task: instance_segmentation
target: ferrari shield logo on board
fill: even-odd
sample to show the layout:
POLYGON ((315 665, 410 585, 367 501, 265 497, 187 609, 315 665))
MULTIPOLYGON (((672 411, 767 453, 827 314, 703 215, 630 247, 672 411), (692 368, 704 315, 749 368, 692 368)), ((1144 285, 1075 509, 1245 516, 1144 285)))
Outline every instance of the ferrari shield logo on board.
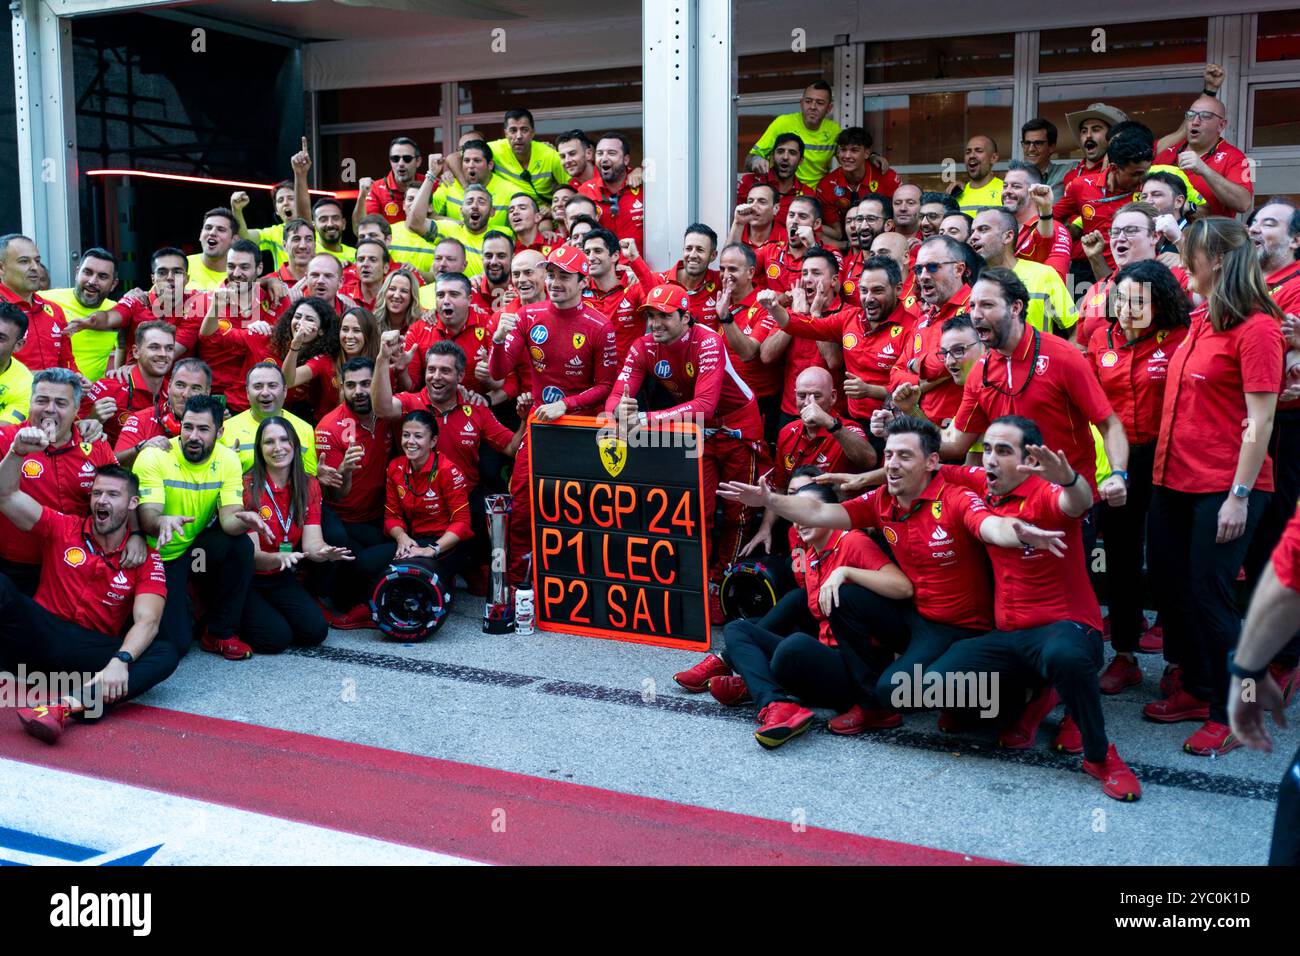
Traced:
POLYGON ((603 467, 611 477, 617 477, 621 472, 626 464, 628 447, 625 440, 614 437, 598 438, 599 457, 603 467))

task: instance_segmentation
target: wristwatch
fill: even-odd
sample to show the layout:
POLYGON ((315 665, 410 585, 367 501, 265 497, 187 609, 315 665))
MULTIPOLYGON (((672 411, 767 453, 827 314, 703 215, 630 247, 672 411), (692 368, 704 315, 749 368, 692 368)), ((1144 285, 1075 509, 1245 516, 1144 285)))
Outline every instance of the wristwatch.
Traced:
POLYGON ((842 420, 836 418, 832 424, 833 425, 828 426, 826 430, 829 434, 833 434, 842 428, 843 424, 842 420))
POLYGON ((729 312, 724 316, 720 316, 718 322, 723 325, 733 324, 735 320, 733 315, 729 312))
POLYGON ((135 662, 135 658, 130 653, 123 650, 116 653, 114 657, 126 664, 129 665, 135 662))
POLYGON ((1231 495, 1239 499, 1246 499, 1250 497, 1251 489, 1247 485, 1238 483, 1232 486, 1231 495))
POLYGON ((440 552, 440 545, 435 542, 432 547, 434 553, 434 557, 439 556, 440 552))
POLYGON ((1257 670, 1251 670, 1243 667, 1235 662, 1235 651, 1230 651, 1227 656, 1228 665, 1227 669, 1232 676, 1245 680, 1258 680, 1268 673, 1268 665, 1266 664, 1257 670))

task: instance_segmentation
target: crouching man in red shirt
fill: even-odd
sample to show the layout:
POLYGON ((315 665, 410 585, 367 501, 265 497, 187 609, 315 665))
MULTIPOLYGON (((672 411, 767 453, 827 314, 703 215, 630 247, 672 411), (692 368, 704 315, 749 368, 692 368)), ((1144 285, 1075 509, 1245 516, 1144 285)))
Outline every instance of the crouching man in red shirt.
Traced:
POLYGON ((956 643, 927 669, 925 685, 937 678, 945 686, 954 686, 952 677, 1000 673, 1001 699, 1020 706, 1027 685, 1036 691, 1013 725, 998 738, 1001 746, 1025 750, 1033 745, 1040 722, 1062 698, 1068 710, 1053 745, 1057 751, 1084 754, 1083 770, 1102 782, 1103 792, 1116 800, 1133 801, 1141 797, 1140 783, 1108 741, 1102 713, 1098 673, 1103 662, 1100 608, 1089 580, 1082 534, 1082 520, 1094 502, 1090 484, 1069 462, 1065 454, 1044 448, 1042 432, 1033 420, 1011 414, 994 420, 985 431, 984 469, 944 467, 941 473, 981 494, 991 514, 1015 518, 1063 534, 1064 550, 1046 553, 1027 547, 989 547, 988 552, 997 586, 995 600, 995 631, 975 639, 956 643))
MULTIPOLYGON (((691 693, 707 689, 720 704, 735 705, 752 700, 760 706, 756 741, 769 750, 806 731, 815 717, 811 705, 847 710, 860 698, 859 686, 868 678, 867 664, 852 651, 837 643, 828 616, 841 584, 855 583, 889 599, 904 600, 912 596, 912 583, 864 532, 795 525, 793 537, 798 546, 792 570, 804 586, 786 593, 762 620, 734 620, 726 626, 723 656, 711 654, 693 668, 675 675, 676 682, 691 693)), ((836 501, 836 492, 828 486, 812 483, 823 472, 814 467, 801 468, 789 484, 790 495, 807 495, 827 504, 836 501)))
POLYGON ((28 733, 50 744, 58 739, 70 713, 98 716, 102 705, 125 701, 155 686, 173 672, 180 658, 172 641, 155 641, 165 604, 166 576, 158 552, 150 548, 144 563, 131 569, 123 568, 124 548, 129 537, 128 516, 140 503, 137 477, 117 465, 102 465, 95 469, 88 517, 68 515, 40 504, 19 489, 21 466, 25 456, 41 451, 50 443, 43 429, 28 426, 18 433, 0 465, 0 511, 22 532, 40 541, 42 548, 41 579, 34 599, 24 596, 7 576, 0 574, 0 656, 42 671, 95 675, 76 695, 19 710, 19 718, 28 733))
POLYGON ((770 464, 755 394, 733 366, 722 335, 692 321, 686 289, 671 282, 653 287, 638 311, 646 315, 650 332, 633 343, 605 404, 605 411, 626 427, 668 421, 697 422, 704 436, 702 494, 713 558, 710 567, 710 605, 714 623, 723 623, 717 588, 727 567, 738 558, 752 513, 739 501, 724 502, 722 520, 714 524, 718 480, 752 483, 770 464), (677 402, 665 410, 641 412, 635 397, 646 380, 659 382, 677 402))

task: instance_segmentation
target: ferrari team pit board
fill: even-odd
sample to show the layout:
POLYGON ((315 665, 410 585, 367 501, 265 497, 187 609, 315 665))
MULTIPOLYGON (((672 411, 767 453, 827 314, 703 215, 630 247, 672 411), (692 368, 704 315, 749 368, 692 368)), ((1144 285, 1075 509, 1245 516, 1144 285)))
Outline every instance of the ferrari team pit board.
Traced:
POLYGON ((551 423, 531 422, 529 438, 537 627, 549 630, 680 648, 707 649, 710 642, 707 590, 705 526, 701 493, 702 437, 695 425, 673 424, 639 430, 624 440, 595 419, 567 416, 551 423))

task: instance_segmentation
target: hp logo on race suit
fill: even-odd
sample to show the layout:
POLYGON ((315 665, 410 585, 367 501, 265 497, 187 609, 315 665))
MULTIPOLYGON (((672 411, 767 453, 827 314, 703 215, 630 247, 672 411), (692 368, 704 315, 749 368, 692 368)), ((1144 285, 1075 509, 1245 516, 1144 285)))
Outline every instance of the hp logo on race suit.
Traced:
POLYGON ((671 376, 671 364, 666 360, 660 360, 654 367, 654 372, 657 377, 663 378, 667 378, 671 376))
POLYGON ((547 340, 549 332, 547 328, 538 324, 532 328, 529 333, 529 337, 535 344, 539 345, 544 344, 547 340))
POLYGON ((548 404, 563 400, 565 396, 562 390, 557 387, 552 385, 544 388, 542 392, 542 399, 543 403, 548 404))

